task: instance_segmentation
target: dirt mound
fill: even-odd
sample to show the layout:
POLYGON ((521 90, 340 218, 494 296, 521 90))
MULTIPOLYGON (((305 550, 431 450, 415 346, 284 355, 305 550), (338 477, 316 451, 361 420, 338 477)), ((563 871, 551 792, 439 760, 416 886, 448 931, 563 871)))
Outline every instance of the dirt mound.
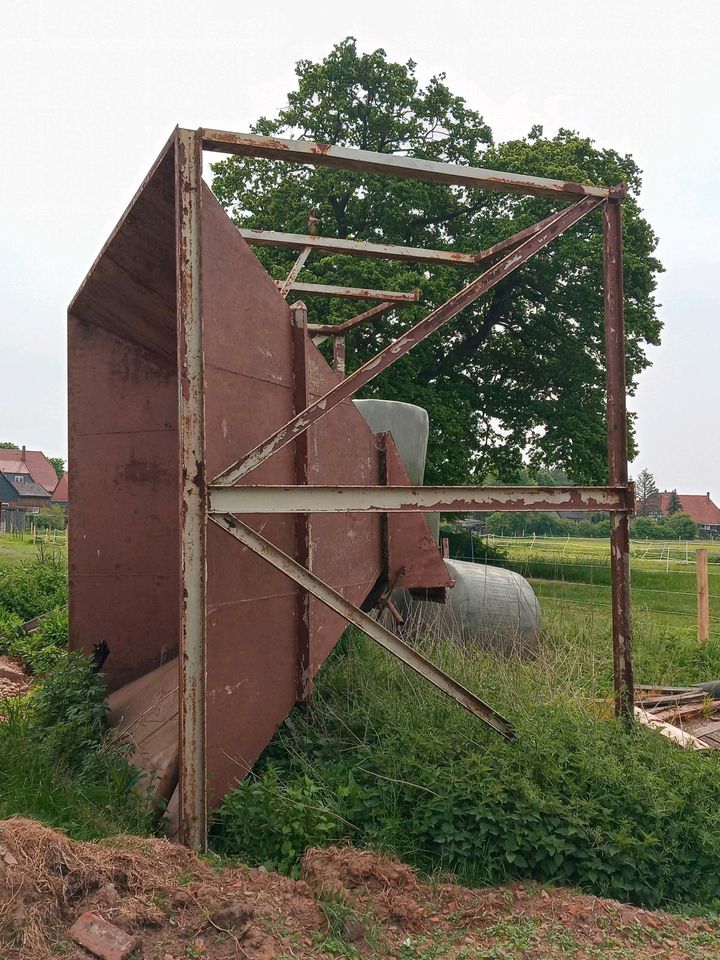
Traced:
POLYGON ((0 655, 0 700, 21 695, 28 691, 30 684, 30 678, 26 673, 21 663, 18 659, 0 655))
POLYGON ((33 821, 17 818, 0 822, 0 956, 5 960, 42 960, 63 955, 67 960, 87 960, 91 955, 70 941, 69 928, 87 910, 140 939, 139 957, 149 960, 244 958, 252 959, 337 957, 436 958, 521 957, 531 960, 570 956, 588 959, 612 956, 683 959, 720 956, 720 923, 654 913, 567 890, 545 889, 533 884, 475 890, 448 883, 423 883, 412 869, 393 858, 343 847, 307 851, 302 865, 303 880, 295 881, 260 869, 220 867, 164 840, 122 837, 98 843, 76 842, 33 821))

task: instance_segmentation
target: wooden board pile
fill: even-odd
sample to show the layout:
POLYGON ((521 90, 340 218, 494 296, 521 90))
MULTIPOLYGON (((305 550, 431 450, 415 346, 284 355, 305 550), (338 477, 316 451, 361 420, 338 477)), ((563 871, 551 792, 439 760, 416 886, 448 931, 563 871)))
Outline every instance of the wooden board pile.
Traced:
POLYGON ((709 691, 701 687, 662 687, 641 685, 636 688, 635 715, 640 723, 654 729, 685 748, 698 750, 709 749, 720 750, 720 699, 714 699, 715 690, 709 691))

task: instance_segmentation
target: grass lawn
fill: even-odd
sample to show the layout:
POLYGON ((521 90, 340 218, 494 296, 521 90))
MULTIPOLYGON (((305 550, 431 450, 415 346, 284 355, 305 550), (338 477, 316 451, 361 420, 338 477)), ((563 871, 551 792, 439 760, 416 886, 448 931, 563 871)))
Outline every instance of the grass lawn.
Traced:
MULTIPOLYGON (((66 542, 54 544, 43 544, 33 543, 30 534, 25 533, 23 540, 11 534, 0 534, 0 564, 6 561, 17 562, 36 559, 41 547, 45 550, 56 551, 63 557, 67 555, 67 549, 66 542)), ((61 534, 64 542, 66 540, 65 535, 61 534)))
MULTIPOLYGON (((610 618, 611 597, 608 539, 533 538, 494 540, 507 549, 514 569, 530 580, 540 600, 545 618, 549 615, 567 617, 574 611, 587 613, 594 618, 610 618)), ((720 638, 720 544, 706 541, 664 542, 632 541, 632 594, 634 615, 637 619, 692 635, 695 631, 697 611, 695 552, 700 547, 708 548, 710 556, 709 579, 711 615, 711 635, 720 638)))

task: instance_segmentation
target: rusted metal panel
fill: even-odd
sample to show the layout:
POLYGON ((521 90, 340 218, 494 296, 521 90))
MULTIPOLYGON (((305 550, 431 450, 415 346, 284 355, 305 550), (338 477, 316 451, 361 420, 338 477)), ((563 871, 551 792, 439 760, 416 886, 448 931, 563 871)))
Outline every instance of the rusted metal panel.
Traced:
POLYGON ((315 251, 381 259, 391 259, 437 266, 466 266, 473 267, 477 265, 477 254, 443 250, 436 250, 401 246, 310 235, 284 233, 275 231, 241 228, 240 233, 251 245, 284 249, 294 249, 303 248, 315 251))
POLYGON ((304 140, 294 140, 251 134, 231 132, 205 128, 203 132, 203 144, 206 149, 228 154, 257 157, 386 175, 435 183, 452 184, 495 191, 575 200, 583 196, 603 198, 610 196, 625 196, 624 186, 609 188, 561 180, 498 171, 341 147, 304 140))
MULTIPOLYGON (((609 484, 626 484, 628 479, 626 389, 625 380, 623 263, 621 206, 618 200, 611 200, 604 205, 603 218, 604 252, 604 290, 608 439, 609 484)), ((632 653, 632 620, 630 582, 630 549, 629 518, 627 514, 614 514, 612 518, 611 539, 612 609, 613 629, 613 653, 616 714, 631 722, 634 718, 634 683, 632 653)))
POLYGON ((110 691, 128 683, 175 654, 178 646, 179 520, 174 492, 177 488, 177 381, 175 371, 175 274, 174 151, 165 149, 95 262, 74 299, 68 314, 68 389, 70 484, 74 526, 83 534, 69 539, 70 646, 89 653, 103 639, 111 650, 103 669, 110 691))
MULTIPOLYGON (((396 303, 416 303, 419 299, 419 290, 408 291, 410 292, 374 290, 376 289, 313 283, 304 283, 293 282, 291 288, 293 292, 313 296, 327 296, 345 299, 360 299, 386 301, 396 303)), ((286 281, 276 280, 276 285, 283 290, 286 281)))
POLYGON ((414 487, 407 484, 407 478, 404 486, 394 482, 388 486, 343 486, 283 487, 247 485, 235 488, 219 485, 210 485, 210 513, 217 513, 330 513, 357 512, 379 513, 390 512, 456 512, 537 511, 632 512, 632 496, 627 486, 605 487, 501 487, 463 486, 439 487, 432 486, 414 487))
POLYGON ((350 623, 354 624, 393 655, 507 739, 514 740, 517 736, 508 721, 482 700, 464 687, 347 600, 343 596, 310 572, 259 534, 233 516, 228 514, 213 518, 215 524, 251 549, 258 555, 296 582, 350 623))
POLYGON ((346 353, 344 337, 340 336, 333 337, 333 352, 332 369, 344 379, 346 368, 346 353))
POLYGON ((323 417, 339 403, 350 397, 424 339, 441 327, 571 226, 597 208, 602 201, 586 198, 564 211, 543 232, 532 237, 435 310, 325 395, 279 429, 244 457, 234 463, 215 478, 214 482, 230 485, 248 474, 277 451, 323 417))
POLYGON ((180 720, 180 834, 183 842, 197 850, 205 850, 207 843, 206 783, 206 523, 207 497, 205 465, 203 320, 201 296, 201 252, 202 148, 199 133, 180 129, 176 149, 177 349, 180 462, 180 565, 181 569, 179 686, 180 720))
MULTIPOLYGON (((387 537, 386 554, 387 579, 392 588, 403 588, 410 589, 421 588, 434 592, 434 596, 444 598, 446 589, 452 587, 453 581, 446 568, 425 516, 420 512, 405 512, 399 513, 386 513, 386 533, 387 537)), ((400 485, 406 485, 409 481, 407 472, 398 452, 391 433, 381 434, 384 448, 385 490, 389 491, 400 485)), ((395 618, 392 607, 386 601, 385 606, 395 618)))

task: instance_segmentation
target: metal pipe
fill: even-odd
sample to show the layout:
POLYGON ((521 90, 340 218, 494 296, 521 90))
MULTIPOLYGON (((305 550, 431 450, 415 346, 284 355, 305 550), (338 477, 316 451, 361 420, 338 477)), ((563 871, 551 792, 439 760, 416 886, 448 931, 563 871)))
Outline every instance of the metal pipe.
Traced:
MULTIPOLYGON (((386 291, 337 285, 303 283, 292 283, 293 292, 311 295, 337 297, 347 299, 361 299, 385 301, 390 301, 394 303, 415 303, 419 301, 419 289, 407 292, 399 291, 386 291)), ((286 281, 274 280, 275 284, 282 289, 286 281)))
POLYGON ((633 498, 629 487, 484 487, 472 486, 428 487, 376 486, 241 486, 233 487, 210 485, 210 514, 338 513, 353 512, 375 513, 398 512, 453 512, 539 511, 632 512, 633 498))
POLYGON ((492 170, 342 147, 305 140, 296 140, 211 129, 203 129, 203 145, 205 149, 235 155, 260 157, 288 162, 332 167, 366 173, 388 175, 434 183, 449 184, 506 192, 545 197, 554 197, 575 200, 583 196, 604 198, 613 196, 625 197, 625 186, 621 185, 610 188, 567 181, 492 170))
POLYGON ((202 150, 200 133, 181 129, 177 133, 175 153, 176 202, 178 364, 178 395, 181 473, 180 482, 180 550, 181 556, 179 694, 180 712, 180 841, 198 851, 204 851, 207 845, 205 688, 206 684, 206 521, 207 493, 204 462, 204 396, 203 341, 200 268, 200 223, 202 150))
MULTIPOLYGON (((625 378, 623 264, 621 206, 619 200, 610 200, 605 203, 603 213, 604 261, 604 294, 609 479, 609 485, 625 485, 628 479, 626 389, 625 378)), ((616 715, 621 716, 631 723, 634 719, 634 685, 632 651, 632 630, 629 514, 613 514, 611 529, 612 620, 613 624, 613 661, 616 715)))
POLYGON ((400 660, 508 740, 515 740, 517 735, 507 720, 484 702, 354 605, 323 581, 311 573, 274 545, 233 516, 227 514, 211 518, 215 523, 273 566, 285 574, 350 623, 355 625, 400 660))
POLYGON ((332 367, 333 371, 344 377, 346 368, 346 353, 344 336, 335 336, 333 339, 333 354, 332 367))
POLYGON ((543 232, 530 238, 471 283, 437 308, 412 328, 319 399, 215 478, 214 483, 230 485, 249 473, 344 400, 352 396, 360 389, 430 335, 448 322, 462 310, 515 270, 567 229, 597 208, 603 201, 587 198, 560 213, 543 232))

